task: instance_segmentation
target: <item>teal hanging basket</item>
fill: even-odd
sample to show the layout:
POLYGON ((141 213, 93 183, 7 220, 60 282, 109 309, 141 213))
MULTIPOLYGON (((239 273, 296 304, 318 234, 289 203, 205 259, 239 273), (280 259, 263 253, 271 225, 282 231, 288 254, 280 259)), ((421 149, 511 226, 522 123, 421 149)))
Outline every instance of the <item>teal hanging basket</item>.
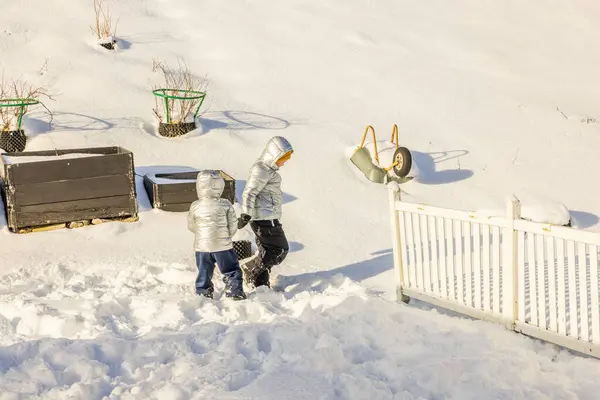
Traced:
POLYGON ((29 106, 40 104, 38 100, 29 98, 16 98, 12 99, 0 99, 0 107, 4 113, 7 109, 14 108, 18 109, 15 114, 17 121, 16 127, 7 126, 3 126, 0 132, 0 148, 8 152, 23 152, 26 146, 27 138, 24 132, 21 128, 23 115, 26 113, 28 105, 29 106))
MULTIPOLYGON (((176 101, 185 102, 189 102, 190 111, 194 110, 193 117, 195 122, 198 115, 201 106, 206 96, 206 92, 180 89, 171 89, 162 88, 153 90, 154 95, 163 99, 165 111, 165 122, 159 122, 159 135, 166 137, 175 137, 183 135, 197 128, 194 122, 176 121, 172 121, 172 109, 176 101)), ((187 116, 182 114, 181 119, 187 116)))

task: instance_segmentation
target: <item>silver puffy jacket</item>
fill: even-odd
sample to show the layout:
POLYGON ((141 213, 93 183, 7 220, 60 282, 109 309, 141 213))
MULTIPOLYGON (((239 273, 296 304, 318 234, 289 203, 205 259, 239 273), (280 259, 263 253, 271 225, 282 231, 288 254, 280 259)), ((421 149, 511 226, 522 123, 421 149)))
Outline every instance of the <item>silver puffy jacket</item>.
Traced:
POLYGON ((237 220, 235 212, 231 203, 226 199, 221 199, 225 184, 218 171, 209 170, 200 171, 197 177, 196 186, 199 200, 192 203, 188 214, 188 229, 195 234, 194 250, 197 252, 217 252, 232 249, 232 238, 237 230, 237 220))
POLYGON ((280 158, 288 151, 293 151, 291 144, 283 137, 277 136, 270 139, 260 157, 253 165, 250 170, 248 179, 242 195, 242 212, 251 216, 253 220, 265 220, 280 219, 282 214, 282 207, 283 199, 281 187, 281 177, 277 171, 279 169, 275 162, 280 158))

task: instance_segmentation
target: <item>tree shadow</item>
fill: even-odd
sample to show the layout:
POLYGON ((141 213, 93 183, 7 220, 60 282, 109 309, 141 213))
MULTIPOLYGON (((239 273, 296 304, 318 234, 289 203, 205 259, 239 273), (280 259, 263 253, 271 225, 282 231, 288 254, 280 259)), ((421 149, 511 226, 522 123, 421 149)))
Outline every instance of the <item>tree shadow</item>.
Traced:
POLYGON ((214 129, 247 130, 262 129, 277 130, 286 129, 291 125, 290 122, 284 119, 263 114, 251 112, 230 110, 232 111, 220 111, 208 112, 199 119, 200 124, 205 134, 214 129))
POLYGON ((40 119, 32 116, 28 114, 23 116, 22 127, 28 137, 33 137, 50 132, 53 126, 51 122, 40 119))
POLYGON ((285 129, 291 125, 289 121, 279 118, 257 113, 240 111, 217 111, 204 113, 195 120, 196 129, 177 137, 169 138, 159 135, 157 122, 152 123, 147 121, 142 121, 140 127, 143 131, 152 136, 171 141, 185 139, 190 139, 205 135, 213 130, 225 129, 235 131, 243 131, 264 129, 273 130, 278 130, 285 129))
POLYGON ((53 112, 52 120, 46 113, 39 111, 30 112, 23 116, 22 124, 22 128, 29 140, 45 134, 52 132, 93 131, 104 131, 112 128, 117 125, 112 122, 82 114, 63 112, 53 112))
POLYGON ((456 159, 458 164, 458 159, 463 156, 467 155, 469 152, 465 150, 457 150, 440 152, 424 153, 411 150, 413 160, 417 167, 419 173, 415 180, 420 183, 431 185, 438 185, 452 183, 464 180, 473 176, 473 171, 468 169, 461 169, 459 165, 458 169, 437 170, 437 164, 454 159, 456 159))
POLYGON ((174 40, 172 36, 168 33, 164 32, 152 32, 150 33, 144 33, 128 35, 119 38, 119 39, 128 42, 130 47, 135 44, 140 44, 163 43, 169 40, 174 40))
POLYGON ((117 42, 118 50, 128 50, 130 49, 132 44, 129 40, 122 38, 116 38, 117 42))
POLYGON ((324 290, 331 284, 330 280, 339 274, 352 280, 357 282, 361 282, 368 279, 393 269, 393 256, 392 249, 385 249, 371 254, 376 257, 328 270, 298 274, 299 275, 286 276, 278 275, 279 285, 286 287, 293 286, 292 290, 286 291, 286 296, 293 297, 298 294, 305 291, 319 291, 324 290))
POLYGON ((568 210, 571 217, 571 224, 573 228, 583 229, 591 227, 597 224, 600 220, 600 219, 597 215, 586 212, 580 211, 568 210))
POLYGON ((292 241, 291 241, 287 244, 289 244, 289 252, 291 253, 301 251, 303 248, 304 250, 304 245, 298 242, 292 241))
POLYGON ((57 131, 100 131, 107 130, 114 127, 115 124, 105 120, 83 114, 64 112, 53 112, 52 130, 57 131))

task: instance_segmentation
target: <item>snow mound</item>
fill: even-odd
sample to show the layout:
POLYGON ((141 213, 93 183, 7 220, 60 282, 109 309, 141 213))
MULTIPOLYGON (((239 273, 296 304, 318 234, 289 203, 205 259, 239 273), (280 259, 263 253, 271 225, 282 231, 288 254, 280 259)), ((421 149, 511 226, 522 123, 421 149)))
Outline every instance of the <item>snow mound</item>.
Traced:
MULTIPOLYGON (((571 224, 571 216, 566 206, 560 203, 548 201, 538 201, 521 200, 521 218, 529 221, 547 224, 564 226, 571 224)), ((500 209, 480 209, 476 211, 480 216, 495 217, 505 217, 506 215, 504 210, 500 209)))
POLYGON ((302 399, 331 398, 413 399, 440 396, 447 398, 490 398, 575 397, 600 390, 591 360, 574 358, 549 346, 519 337, 495 325, 450 317, 392 303, 339 274, 324 278, 319 273, 278 277, 274 291, 256 290, 247 301, 210 300, 193 295, 194 270, 179 264, 138 263, 122 266, 99 264, 82 267, 74 262, 17 270, 1 279, 0 302, 0 399, 40 396, 45 399, 147 399, 257 399, 266 397, 302 399), (553 356, 566 362, 553 363, 553 356))
POLYGON ((566 206, 560 203, 552 203, 528 203, 522 204, 521 213, 522 218, 525 219, 536 222, 558 225, 568 225, 570 222, 570 214, 566 206))

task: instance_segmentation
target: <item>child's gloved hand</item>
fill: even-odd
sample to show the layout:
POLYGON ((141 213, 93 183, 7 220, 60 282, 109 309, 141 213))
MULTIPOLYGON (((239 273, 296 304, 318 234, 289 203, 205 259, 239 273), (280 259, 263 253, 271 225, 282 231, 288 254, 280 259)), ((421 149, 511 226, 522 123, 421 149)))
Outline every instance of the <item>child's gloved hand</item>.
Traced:
POLYGON ((238 229, 241 229, 246 226, 251 219, 251 216, 247 214, 242 213, 240 217, 239 219, 238 217, 238 229))

